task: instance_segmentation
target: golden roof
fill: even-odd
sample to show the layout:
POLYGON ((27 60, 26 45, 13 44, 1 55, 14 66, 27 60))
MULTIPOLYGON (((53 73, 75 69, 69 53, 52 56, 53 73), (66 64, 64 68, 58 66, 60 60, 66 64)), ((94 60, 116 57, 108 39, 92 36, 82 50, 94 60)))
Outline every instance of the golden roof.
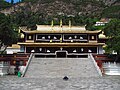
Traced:
POLYGON ((72 46, 76 47, 80 47, 83 46, 83 47, 87 46, 85 47, 90 46, 96 46, 101 45, 101 46, 105 44, 103 43, 31 43, 27 42, 25 43, 21 42, 17 43, 20 45, 31 46, 32 47, 36 46, 40 47, 38 46, 45 47, 53 47, 51 46, 55 47, 53 46, 58 47, 74 47, 72 46))
POLYGON ((13 48, 20 49, 20 45, 16 44, 12 44, 12 46, 10 47, 7 48, 13 48))
POLYGON ((70 27, 66 25, 59 26, 59 25, 54 26, 46 25, 35 25, 37 26, 37 30, 40 31, 45 31, 43 30, 49 31, 53 30, 58 31, 64 30, 62 31, 70 30, 74 30, 72 31, 77 30, 82 30, 82 31, 86 30, 85 27, 86 26, 72 26, 70 27))
POLYGON ((107 38, 104 34, 104 32, 100 33, 102 34, 99 34, 98 38, 99 36, 99 39, 107 39, 107 38))
POLYGON ((65 26, 65 25, 61 27, 57 25, 52 27, 53 26, 47 25, 37 25, 37 30, 31 30, 33 31, 27 30, 25 30, 21 28, 21 30, 25 33, 35 34, 36 33, 92 33, 90 34, 94 33, 92 34, 96 33, 100 33, 102 31, 100 30, 94 31, 90 31, 85 29, 85 26, 74 26, 68 27, 70 26, 65 26))
POLYGON ((39 33, 92 33, 90 34, 99 33, 102 31, 98 30, 100 31, 80 31, 76 30, 72 31, 74 30, 66 31, 51 31, 53 30, 49 31, 39 31, 35 30, 33 31, 23 31, 23 32, 32 34, 39 33))
POLYGON ((25 36, 22 32, 20 36, 22 38, 22 40, 25 36))

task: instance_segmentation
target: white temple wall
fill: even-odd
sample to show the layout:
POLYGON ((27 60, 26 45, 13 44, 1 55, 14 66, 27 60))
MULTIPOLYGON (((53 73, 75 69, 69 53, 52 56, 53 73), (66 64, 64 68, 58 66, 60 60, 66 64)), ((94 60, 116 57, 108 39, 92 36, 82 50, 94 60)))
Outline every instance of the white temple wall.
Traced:
POLYGON ((103 46, 98 46, 98 54, 103 54, 104 52, 103 48, 101 47, 103 46))

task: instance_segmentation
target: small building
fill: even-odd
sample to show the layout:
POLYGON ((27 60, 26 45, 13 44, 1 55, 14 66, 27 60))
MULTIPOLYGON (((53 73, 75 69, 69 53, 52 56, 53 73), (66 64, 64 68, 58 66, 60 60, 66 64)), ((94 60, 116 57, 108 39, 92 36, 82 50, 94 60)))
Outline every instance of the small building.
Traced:
POLYGON ((107 18, 102 18, 101 20, 96 22, 95 26, 104 26, 108 23, 110 22, 108 21, 112 20, 107 18))
POLYGON ((12 46, 7 47, 6 52, 8 53, 6 54, 11 54, 15 53, 20 52, 20 46, 16 44, 12 44, 12 46))
POLYGON ((103 47, 104 43, 99 43, 99 34, 102 33, 101 30, 96 31, 92 31, 86 30, 84 26, 68 26, 64 25, 60 26, 56 25, 57 26, 45 25, 37 25, 37 29, 35 30, 28 30, 21 27, 20 28, 22 35, 23 40, 20 42, 18 42, 18 45, 20 45, 21 51, 25 52, 26 53, 30 53, 31 51, 35 51, 33 52, 38 53, 44 56, 45 55, 52 55, 56 57, 62 56, 63 57, 68 57, 72 55, 76 55, 79 56, 79 54, 88 53, 92 53, 103 54, 103 52, 102 45, 103 47))

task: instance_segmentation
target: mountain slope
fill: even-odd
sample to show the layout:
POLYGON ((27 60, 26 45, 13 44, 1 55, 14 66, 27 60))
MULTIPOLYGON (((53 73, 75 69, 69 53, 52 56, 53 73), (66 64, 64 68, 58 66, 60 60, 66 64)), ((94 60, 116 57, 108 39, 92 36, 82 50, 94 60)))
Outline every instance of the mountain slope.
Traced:
POLYGON ((11 18, 13 23, 17 24, 19 26, 27 25, 30 27, 35 26, 35 24, 50 24, 51 20, 54 20, 54 24, 59 24, 59 20, 62 19, 64 20, 64 23, 62 24, 68 24, 68 20, 71 19, 73 25, 84 25, 89 22, 89 18, 98 18, 98 19, 102 17, 109 18, 119 18, 120 11, 119 6, 120 8, 120 1, 118 0, 23 0, 25 1, 15 4, 9 8, 2 10, 0 12, 7 14, 9 14, 11 18))
POLYGON ((45 13, 43 14, 50 16, 48 15, 53 15, 51 16, 62 14, 60 13, 67 15, 72 15, 81 14, 86 15, 91 14, 95 15, 93 14, 97 14, 101 13, 101 12, 104 8, 102 7, 104 7, 103 3, 102 3, 98 1, 94 2, 92 1, 88 1, 90 0, 83 2, 85 1, 78 1, 76 0, 76 2, 74 1, 73 3, 72 0, 70 1, 66 0, 68 1, 60 0, 49 0, 51 1, 47 0, 43 1, 44 0, 39 0, 33 3, 31 2, 26 2, 20 3, 15 5, 10 8, 8 8, 2 11, 1 12, 10 14, 14 12, 14 13, 23 11, 25 12, 27 11, 28 13, 28 11, 40 13, 45 13), (48 1, 50 2, 47 2, 48 1))

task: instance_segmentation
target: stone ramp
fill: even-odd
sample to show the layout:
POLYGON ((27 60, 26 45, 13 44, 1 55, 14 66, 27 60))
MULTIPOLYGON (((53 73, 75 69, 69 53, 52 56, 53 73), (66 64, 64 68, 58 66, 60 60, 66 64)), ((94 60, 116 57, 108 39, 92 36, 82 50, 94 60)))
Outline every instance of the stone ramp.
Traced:
POLYGON ((33 57, 31 62, 26 73, 25 77, 38 78, 57 78, 67 76, 72 78, 81 77, 98 77, 100 76, 97 71, 93 62, 91 59, 92 58, 35 58, 33 57))

